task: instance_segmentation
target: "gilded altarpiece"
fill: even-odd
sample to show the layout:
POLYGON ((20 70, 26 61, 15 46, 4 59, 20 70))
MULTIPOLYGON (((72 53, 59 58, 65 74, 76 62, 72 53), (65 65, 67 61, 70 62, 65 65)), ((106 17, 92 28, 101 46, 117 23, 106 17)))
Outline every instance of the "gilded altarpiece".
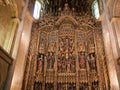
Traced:
POLYGON ((26 60, 27 60, 26 67, 24 82, 23 86, 23 90, 109 90, 109 79, 107 73, 108 73, 107 68, 104 49, 101 26, 99 22, 95 21, 94 18, 88 15, 79 17, 75 16, 69 16, 65 15, 67 16, 60 16, 56 18, 53 19, 51 15, 54 22, 50 21, 52 23, 46 24, 45 25, 45 20, 47 20, 48 16, 45 17, 47 18, 43 21, 34 24, 33 27, 30 46, 26 60), (91 26, 90 23, 94 23, 91 26), (53 25, 52 27, 50 26, 53 25))

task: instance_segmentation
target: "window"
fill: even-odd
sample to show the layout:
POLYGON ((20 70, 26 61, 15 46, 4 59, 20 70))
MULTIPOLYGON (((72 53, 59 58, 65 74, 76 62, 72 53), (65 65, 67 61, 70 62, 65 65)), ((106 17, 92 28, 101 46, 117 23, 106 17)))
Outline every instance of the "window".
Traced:
POLYGON ((41 5, 39 1, 36 1, 35 3, 33 16, 37 21, 39 18, 41 9, 41 5))
POLYGON ((97 0, 95 0, 93 3, 92 8, 92 12, 94 17, 97 19, 100 17, 98 4, 97 0))

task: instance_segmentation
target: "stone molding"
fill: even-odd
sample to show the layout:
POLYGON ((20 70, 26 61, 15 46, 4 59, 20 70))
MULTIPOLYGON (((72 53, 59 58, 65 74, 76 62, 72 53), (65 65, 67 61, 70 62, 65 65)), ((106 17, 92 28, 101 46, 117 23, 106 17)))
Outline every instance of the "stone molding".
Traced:
POLYGON ((13 60, 13 59, 1 46, 0 49, 0 56, 6 63, 11 64, 13 60))

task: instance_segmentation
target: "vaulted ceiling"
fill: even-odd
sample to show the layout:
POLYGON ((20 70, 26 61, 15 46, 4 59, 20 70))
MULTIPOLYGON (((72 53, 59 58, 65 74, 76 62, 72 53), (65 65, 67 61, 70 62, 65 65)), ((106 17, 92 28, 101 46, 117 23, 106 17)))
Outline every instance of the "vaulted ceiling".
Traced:
MULTIPOLYGON (((75 12, 80 13, 85 13, 92 14, 91 7, 94 0, 40 0, 38 1, 42 2, 43 6, 42 4, 43 8, 42 8, 44 13, 52 13, 56 14, 58 12, 59 8, 62 10, 63 10, 66 3, 67 3, 69 8, 71 9, 69 10, 73 10, 73 8, 75 12)), ((32 6, 33 8, 35 0, 30 0, 29 8, 30 7, 32 6)))
POLYGON ((62 10, 63 10, 65 3, 68 3, 69 8, 72 9, 74 8, 76 12, 87 13, 91 13, 91 9, 92 1, 94 0, 44 0, 45 6, 47 12, 57 12, 60 7, 62 10))

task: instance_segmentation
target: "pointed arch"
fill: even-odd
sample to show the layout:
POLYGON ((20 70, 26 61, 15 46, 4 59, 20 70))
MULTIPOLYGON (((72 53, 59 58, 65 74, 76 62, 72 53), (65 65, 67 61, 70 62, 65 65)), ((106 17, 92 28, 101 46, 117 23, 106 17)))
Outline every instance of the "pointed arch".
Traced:
POLYGON ((113 16, 116 17, 120 17, 120 0, 116 0, 114 1, 113 12, 113 16))
POLYGON ((73 18, 70 16, 63 16, 59 19, 58 19, 56 23, 54 24, 59 27, 63 21, 68 21, 72 23, 74 27, 75 26, 78 26, 78 22, 73 18))

